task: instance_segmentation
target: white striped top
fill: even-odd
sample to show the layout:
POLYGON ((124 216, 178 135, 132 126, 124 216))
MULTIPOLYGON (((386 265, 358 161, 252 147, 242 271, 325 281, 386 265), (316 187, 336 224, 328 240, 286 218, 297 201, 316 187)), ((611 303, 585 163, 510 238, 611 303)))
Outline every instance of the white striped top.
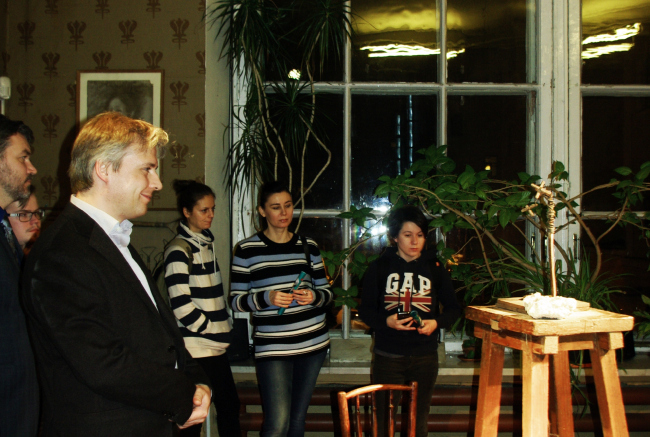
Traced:
POLYGON ((226 301, 224 296, 220 270, 215 258, 212 243, 214 239, 210 231, 206 230, 199 234, 193 232, 180 222, 178 236, 189 242, 193 254, 191 272, 188 268, 188 255, 181 246, 170 244, 165 251, 165 282, 168 288, 171 306, 184 339, 186 348, 194 358, 222 355, 230 344, 232 323, 226 307, 226 301))

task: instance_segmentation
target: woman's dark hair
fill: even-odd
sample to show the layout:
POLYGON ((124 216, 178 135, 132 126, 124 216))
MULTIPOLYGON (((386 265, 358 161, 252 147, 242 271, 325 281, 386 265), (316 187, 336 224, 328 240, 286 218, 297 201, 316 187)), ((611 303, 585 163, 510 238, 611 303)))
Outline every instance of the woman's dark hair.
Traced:
POLYGON ((216 197, 212 189, 206 185, 193 180, 173 180, 173 188, 176 193, 177 199, 177 208, 183 219, 185 218, 183 211, 183 209, 187 209, 188 211, 192 211, 195 205, 205 196, 210 195, 216 198, 216 197))
POLYGON ((412 222, 419 227, 426 236, 428 232, 428 221, 420 209, 414 206, 408 205, 396 209, 391 212, 388 219, 388 234, 391 239, 398 237, 400 231, 405 222, 412 222))
MULTIPOLYGON (((271 181, 266 183, 265 183, 260 187, 258 195, 258 206, 263 209, 270 196, 283 192, 287 192, 291 197, 291 193, 285 183, 278 181, 271 181)), ((260 215, 259 218, 259 222, 262 229, 263 230, 267 229, 268 225, 266 219, 260 215)))

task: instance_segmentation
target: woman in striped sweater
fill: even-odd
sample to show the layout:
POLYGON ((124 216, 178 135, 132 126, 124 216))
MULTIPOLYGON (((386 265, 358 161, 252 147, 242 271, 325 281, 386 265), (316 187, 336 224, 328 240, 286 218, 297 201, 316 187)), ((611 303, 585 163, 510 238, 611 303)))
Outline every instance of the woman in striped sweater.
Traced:
MULTIPOLYGON (((212 400, 217 413, 217 426, 220 436, 240 436, 239 411, 239 400, 229 362, 225 352, 230 343, 232 322, 226 308, 220 271, 214 253, 214 238, 209 229, 214 216, 215 202, 214 192, 206 185, 190 180, 186 181, 176 180, 173 185, 177 195, 178 210, 183 215, 178 228, 178 235, 168 246, 165 252, 165 281, 168 288, 171 306, 183 336, 186 348, 205 371, 210 379, 212 390, 212 400)), ((180 431, 180 437, 200 436, 201 424, 180 431)))
POLYGON ((333 299, 317 244, 313 240, 299 236, 289 231, 293 215, 293 202, 288 189, 277 181, 262 185, 258 210, 263 231, 239 243, 233 257, 231 280, 232 311, 253 313, 255 356, 258 381, 261 393, 264 418, 261 437, 296 437, 304 435, 305 418, 314 386, 329 346, 329 337, 324 307, 333 299), (299 286, 293 286, 303 271, 305 275, 299 286))

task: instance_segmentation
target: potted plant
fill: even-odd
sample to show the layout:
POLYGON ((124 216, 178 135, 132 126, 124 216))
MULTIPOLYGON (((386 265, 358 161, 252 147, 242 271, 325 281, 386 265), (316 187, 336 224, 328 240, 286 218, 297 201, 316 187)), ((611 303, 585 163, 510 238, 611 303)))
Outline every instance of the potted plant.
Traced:
MULTIPOLYGON (((206 13, 207 22, 218 27, 218 34, 224 37, 221 53, 231 65, 233 72, 247 87, 244 105, 233 106, 231 129, 237 130, 240 134, 229 147, 228 161, 225 166, 227 185, 244 196, 255 186, 270 180, 287 179, 290 190, 300 193, 295 205, 302 211, 296 224, 299 228, 305 206, 305 197, 312 189, 330 163, 332 154, 323 125, 328 120, 319 110, 318 102, 321 97, 314 88, 322 74, 324 65, 340 63, 344 46, 351 31, 347 4, 341 0, 280 0, 273 2, 254 0, 221 0, 206 13), (306 157, 318 155, 318 160, 308 163, 306 157)), ((255 208, 254 196, 250 195, 251 208, 255 208)))
MULTIPOLYGON (((546 189, 553 193, 555 211, 567 210, 569 220, 554 231, 560 231, 570 224, 578 224, 590 243, 592 258, 585 256, 577 257, 584 249, 563 247, 555 240, 554 247, 560 258, 551 266, 543 250, 537 250, 523 229, 524 224, 535 230, 539 241, 544 242, 553 230, 554 224, 548 213, 550 205, 535 198, 542 178, 522 171, 518 173, 518 179, 510 181, 490 179, 488 171, 476 171, 467 165, 461 172, 456 172, 456 163, 446 155, 446 148, 433 146, 420 151, 421 157, 404 173, 395 177, 383 176, 374 194, 379 197, 387 197, 393 205, 399 206, 405 203, 417 204, 432 217, 429 231, 440 230, 444 235, 455 229, 457 234, 465 233, 466 238, 452 246, 443 239, 438 242, 438 254, 445 262, 458 286, 457 291, 465 305, 494 303, 498 298, 521 295, 537 291, 550 295, 550 281, 553 272, 557 276, 560 294, 588 302, 596 308, 615 310, 610 295, 619 292, 611 277, 602 273, 603 253, 600 245, 603 238, 617 226, 634 226, 641 230, 643 238, 650 241, 650 230, 634 209, 650 187, 646 180, 650 172, 650 162, 642 164, 636 173, 625 166, 614 170, 621 177, 570 198, 562 189, 569 177, 562 163, 555 162, 547 180, 546 189), (619 201, 619 208, 607 217, 607 228, 597 236, 579 212, 579 203, 584 196, 603 192, 608 188, 619 201), (505 240, 497 235, 505 229, 513 229, 512 235, 519 236, 515 242, 505 240)), ((353 248, 346 248, 337 268, 341 270, 354 252, 353 248)), ((331 254, 329 259, 334 265, 337 254, 331 254)))

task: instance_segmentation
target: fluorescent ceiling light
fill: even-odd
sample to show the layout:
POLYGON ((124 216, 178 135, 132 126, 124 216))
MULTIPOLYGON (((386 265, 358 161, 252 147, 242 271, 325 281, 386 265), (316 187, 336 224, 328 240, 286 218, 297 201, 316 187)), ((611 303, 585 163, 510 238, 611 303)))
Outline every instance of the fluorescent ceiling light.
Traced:
MULTIPOLYGON (((440 55, 440 49, 431 49, 417 45, 393 44, 387 44, 389 45, 375 46, 366 46, 361 48, 361 50, 367 50, 370 52, 369 57, 387 57, 410 56, 421 56, 440 55)), ((447 52, 447 57, 448 59, 456 57, 458 54, 463 53, 466 49, 459 49, 461 50, 447 52)))
POLYGON ((588 48, 582 51, 582 59, 592 59, 597 58, 603 55, 619 52, 629 51, 634 45, 630 43, 623 43, 619 44, 615 44, 611 45, 594 47, 588 48))
MULTIPOLYGON (((636 23, 623 27, 624 28, 615 29, 613 33, 601 34, 588 37, 582 42, 583 45, 607 42, 621 41, 635 36, 639 34, 641 30, 641 23, 636 23)), ((633 43, 621 43, 617 44, 611 44, 603 46, 590 47, 583 50, 581 55, 582 59, 592 59, 597 58, 603 55, 619 52, 629 51, 634 45, 633 43)))
POLYGON ((614 30, 614 34, 609 33, 607 34, 601 34, 588 37, 582 42, 583 45, 604 42, 611 42, 623 40, 635 36, 639 34, 641 30, 641 23, 635 23, 625 27, 614 30))

